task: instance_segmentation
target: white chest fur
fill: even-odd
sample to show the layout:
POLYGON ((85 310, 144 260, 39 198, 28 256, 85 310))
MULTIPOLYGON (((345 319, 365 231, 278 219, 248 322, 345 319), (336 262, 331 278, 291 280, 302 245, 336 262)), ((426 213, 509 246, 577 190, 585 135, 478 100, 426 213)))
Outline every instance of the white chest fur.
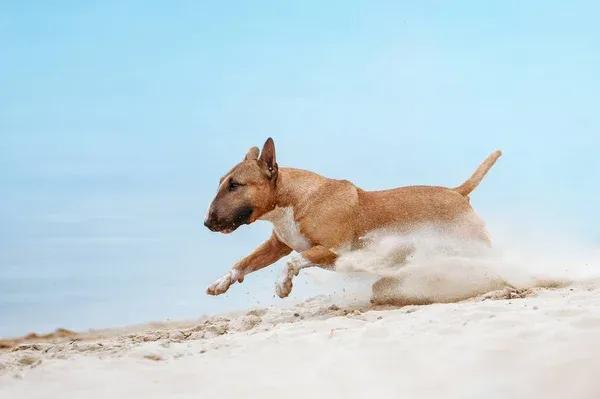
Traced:
POLYGON ((268 220, 273 224, 275 233, 280 240, 294 250, 300 252, 309 249, 311 246, 310 241, 301 233, 298 225, 294 218, 294 213, 292 207, 277 207, 263 216, 259 219, 268 220))

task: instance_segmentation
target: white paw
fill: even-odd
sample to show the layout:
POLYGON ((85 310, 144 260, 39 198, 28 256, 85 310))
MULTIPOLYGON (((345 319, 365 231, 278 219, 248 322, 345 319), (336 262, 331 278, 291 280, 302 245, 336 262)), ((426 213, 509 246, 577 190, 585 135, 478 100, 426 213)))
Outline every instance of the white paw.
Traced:
POLYGON ((293 286, 292 279, 285 279, 287 280, 282 280, 278 282, 277 282, 275 287, 276 293, 280 298, 284 298, 288 296, 289 295, 291 291, 293 286))
POLYGON ((293 284, 292 282, 294 277, 298 275, 300 270, 302 267, 303 259, 293 259, 287 263, 278 282, 276 284, 276 293, 280 298, 284 298, 288 296, 292 290, 293 284))
POLYGON ((235 280, 232 279, 231 273, 224 274, 224 276, 217 280, 208 287, 206 291, 208 295, 219 295, 224 293, 228 290, 231 285, 235 280))

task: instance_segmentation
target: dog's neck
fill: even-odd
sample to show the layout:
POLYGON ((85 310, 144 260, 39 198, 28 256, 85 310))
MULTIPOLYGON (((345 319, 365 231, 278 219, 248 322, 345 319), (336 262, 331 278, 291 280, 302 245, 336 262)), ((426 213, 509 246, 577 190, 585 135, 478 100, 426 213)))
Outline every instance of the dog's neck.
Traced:
POLYGON ((313 172, 299 169, 289 168, 280 168, 278 172, 275 191, 274 205, 273 208, 280 207, 289 207, 296 208, 297 205, 304 202, 308 197, 319 189, 328 179, 313 172))

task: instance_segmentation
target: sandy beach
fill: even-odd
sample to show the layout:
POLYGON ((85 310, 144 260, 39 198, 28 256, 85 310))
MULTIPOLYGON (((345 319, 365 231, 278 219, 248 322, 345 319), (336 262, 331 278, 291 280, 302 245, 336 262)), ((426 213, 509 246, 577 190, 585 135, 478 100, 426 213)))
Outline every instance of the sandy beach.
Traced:
POLYGON ((79 334, 60 331, 55 335, 3 342, 0 354, 0 397, 7 398, 198 398, 230 398, 240 397, 263 398, 347 397, 496 398, 597 398, 600 394, 600 292, 600 280, 589 280, 558 289, 499 290, 455 303, 385 307, 367 304, 339 305, 324 297, 315 298, 289 308, 264 308, 188 322, 149 325, 79 334))

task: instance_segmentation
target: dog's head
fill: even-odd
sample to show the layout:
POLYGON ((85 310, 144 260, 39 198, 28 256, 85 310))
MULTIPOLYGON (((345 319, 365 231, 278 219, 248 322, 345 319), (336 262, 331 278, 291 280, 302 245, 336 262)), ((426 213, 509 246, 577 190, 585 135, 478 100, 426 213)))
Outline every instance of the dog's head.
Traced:
POLYGON ((275 188, 278 172, 278 168, 275 158, 275 149, 273 140, 268 137, 260 154, 257 147, 250 148, 242 161, 236 165, 224 176, 220 179, 218 192, 210 205, 204 224, 211 230, 229 234, 243 224, 250 224, 267 212, 273 209, 275 202, 275 188))

